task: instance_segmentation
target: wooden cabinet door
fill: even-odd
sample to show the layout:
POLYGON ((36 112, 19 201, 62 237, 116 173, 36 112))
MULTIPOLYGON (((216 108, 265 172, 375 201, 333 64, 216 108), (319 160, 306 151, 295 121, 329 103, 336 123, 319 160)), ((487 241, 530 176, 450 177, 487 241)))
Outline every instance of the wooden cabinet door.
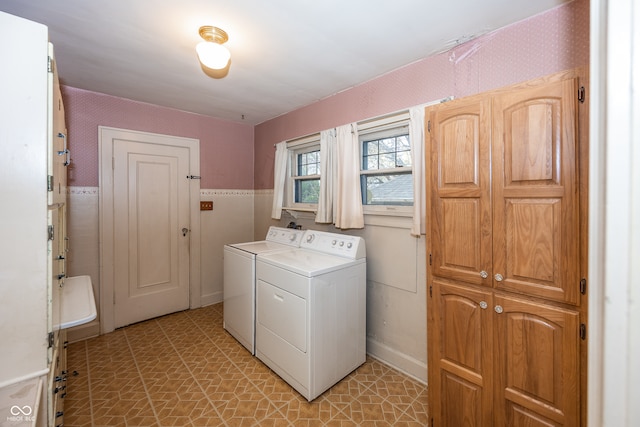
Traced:
POLYGON ((577 79, 557 74, 546 80, 442 104, 426 111, 431 141, 429 167, 430 261, 428 266, 432 289, 428 307, 430 405, 435 426, 580 426, 580 364, 579 311, 561 307, 557 302, 579 305, 580 249, 580 231, 577 143, 577 79))
POLYGON ((508 290, 552 300, 577 304, 579 300, 579 218, 577 189, 576 128, 577 83, 574 78, 501 93, 493 98, 492 170, 493 210, 493 261, 494 285, 496 289, 508 290))
POLYGON ((475 97, 443 104, 433 108, 427 120, 431 137, 431 171, 430 229, 431 233, 431 262, 433 275, 480 285, 491 286, 492 266, 491 255, 490 158, 490 100, 486 97, 475 97))
POLYGON ((495 295, 495 303, 500 313, 495 313, 495 367, 494 371, 495 391, 495 426, 525 427, 550 426, 580 426, 579 403, 579 374, 580 370, 579 345, 579 317, 578 312, 504 295, 495 295))
POLYGON ((434 316, 430 331, 433 337, 430 343, 432 354, 429 376, 430 409, 434 419, 434 425, 444 427, 492 427, 492 366, 492 296, 490 292, 478 291, 465 286, 458 286, 434 280, 433 285, 434 316))

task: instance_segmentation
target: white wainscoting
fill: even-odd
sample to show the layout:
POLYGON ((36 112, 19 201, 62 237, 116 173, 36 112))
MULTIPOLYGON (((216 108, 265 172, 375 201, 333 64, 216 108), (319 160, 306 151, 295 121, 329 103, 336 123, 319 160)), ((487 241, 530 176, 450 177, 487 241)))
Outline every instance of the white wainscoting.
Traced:
POLYGON ((201 301, 203 306, 221 302, 223 298, 223 259, 224 245, 230 243, 237 243, 258 240, 254 238, 254 190, 201 190, 201 201, 213 201, 213 211, 201 211, 201 301))

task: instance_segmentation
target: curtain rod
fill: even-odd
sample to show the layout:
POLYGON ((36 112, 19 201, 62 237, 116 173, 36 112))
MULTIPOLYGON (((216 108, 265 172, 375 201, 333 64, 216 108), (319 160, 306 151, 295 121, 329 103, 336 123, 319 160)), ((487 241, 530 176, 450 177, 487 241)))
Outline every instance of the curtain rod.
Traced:
MULTIPOLYGON (((361 120, 355 123, 359 124, 365 124, 370 122, 405 113, 409 112, 411 108, 420 107, 426 107, 450 101, 454 99, 454 95, 450 95, 450 96, 410 107, 401 109, 378 116, 361 120)), ((320 134, 320 132, 314 132, 304 136, 298 137, 290 140, 286 140, 287 143, 291 143, 311 137, 320 134)), ((278 144, 273 144, 274 149, 278 144)))

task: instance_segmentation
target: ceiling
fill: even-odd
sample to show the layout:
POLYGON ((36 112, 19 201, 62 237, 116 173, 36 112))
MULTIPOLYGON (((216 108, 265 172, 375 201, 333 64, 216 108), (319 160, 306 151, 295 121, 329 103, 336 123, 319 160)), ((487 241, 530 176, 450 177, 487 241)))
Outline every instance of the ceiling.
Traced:
POLYGON ((565 3, 570 0, 452 0, 446 1, 424 0, 269 0, 64 0, 54 1, 32 0, 0 0, 0 10, 47 25, 54 46, 61 82, 69 86, 249 124, 257 124, 306 105, 466 41, 477 36, 565 3), (195 46, 201 39, 197 31, 201 25, 217 25, 229 34, 228 48, 232 56, 228 74, 223 78, 213 78, 204 73, 197 60, 195 46))

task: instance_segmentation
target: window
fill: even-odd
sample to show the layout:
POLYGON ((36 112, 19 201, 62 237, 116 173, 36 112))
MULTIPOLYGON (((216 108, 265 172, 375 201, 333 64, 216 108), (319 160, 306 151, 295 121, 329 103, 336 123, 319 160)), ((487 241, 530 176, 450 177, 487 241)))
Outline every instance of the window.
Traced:
POLYGON ((413 206, 413 186, 411 152, 408 124, 404 123, 397 123, 391 126, 372 127, 360 133, 362 159, 361 170, 361 187, 364 206, 413 206))
POLYGON ((294 175, 294 203, 317 204, 318 202, 320 187, 320 149, 311 148, 313 151, 296 152, 296 172, 294 175))
POLYGON ((313 210, 317 209, 320 189, 321 161, 319 135, 315 135, 291 142, 287 145, 290 153, 289 168, 289 174, 287 186, 286 206, 299 210, 313 210))

